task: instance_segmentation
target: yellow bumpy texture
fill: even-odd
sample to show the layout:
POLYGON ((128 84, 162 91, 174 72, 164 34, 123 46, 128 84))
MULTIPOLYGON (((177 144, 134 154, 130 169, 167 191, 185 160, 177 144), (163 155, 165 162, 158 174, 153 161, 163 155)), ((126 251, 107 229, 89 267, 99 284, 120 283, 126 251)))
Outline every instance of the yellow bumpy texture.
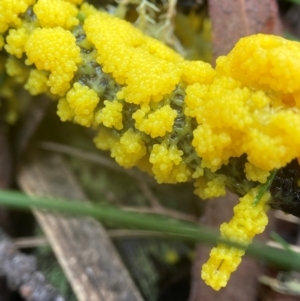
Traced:
MULTIPOLYGON (((98 103, 99 99, 98 95, 91 89, 76 82, 66 95, 66 99, 70 109, 73 113, 74 119, 75 122, 84 126, 90 126, 93 121, 93 111, 98 103)), ((60 111, 58 109, 58 115, 60 115, 60 111)))
POLYGON ((136 122, 135 127, 139 130, 149 135, 153 138, 160 137, 164 137, 167 132, 171 132, 173 127, 174 121, 177 114, 176 111, 171 108, 170 105, 166 105, 149 114, 146 118, 146 114, 148 111, 147 106, 144 108, 137 111, 133 114, 133 118, 136 122))
POLYGON ((105 100, 104 103, 105 107, 101 110, 95 114, 95 118, 96 124, 98 124, 102 123, 107 127, 111 128, 113 127, 119 130, 123 129, 122 116, 122 111, 123 105, 117 100, 112 101, 105 100))
MULTIPOLYGON (((260 34, 241 39, 229 54, 219 58, 215 70, 207 63, 196 61, 186 61, 180 55, 156 40, 147 36, 127 22, 95 9, 81 0, 17 0, 0 0, 0 48, 6 52, 5 63, 1 62, 0 67, 17 82, 22 84, 33 96, 44 92, 58 99, 57 113, 62 121, 72 121, 86 127, 93 127, 99 131, 94 140, 97 147, 111 152, 111 156, 124 168, 136 166, 152 174, 159 183, 175 183, 193 181, 195 185, 195 193, 204 199, 224 195, 230 179, 230 174, 221 174, 220 169, 230 167, 230 160, 244 156, 246 160, 244 171, 247 180, 254 185, 265 182, 273 169, 282 167, 300 155, 300 44, 279 37, 260 34)), ((248 244, 256 234, 262 232, 267 223, 265 203, 268 198, 267 193, 257 206, 252 205, 257 190, 251 188, 234 210, 234 218, 221 226, 221 237, 248 244)), ((243 252, 220 244, 212 250, 210 259, 203 267, 202 278, 216 290, 226 285, 230 275, 239 265, 243 252)), ((0 95, 14 102, 12 80, 8 80, 1 88, 0 95)))
POLYGON ((34 11, 41 26, 44 27, 50 27, 59 26, 68 29, 75 25, 76 25, 80 22, 76 17, 78 11, 76 7, 70 3, 63 0, 39 0, 37 4, 34 7, 34 11))
POLYGON ((9 27, 13 27, 17 26, 21 24, 21 19, 19 18, 19 14, 24 13, 30 5, 34 3, 36 1, 32 0, 1 0, 0 3, 0 33, 2 33, 6 31, 9 27))
POLYGON ((170 49, 157 41, 144 35, 127 22, 113 17, 105 13, 99 13, 90 15, 85 21, 84 28, 88 38, 95 46, 98 53, 97 62, 103 66, 103 71, 112 74, 116 81, 120 84, 126 84, 117 96, 126 99, 127 102, 138 104, 145 103, 149 103, 152 98, 158 101, 166 94, 171 92, 180 79, 180 64, 183 60, 180 56, 170 49))
POLYGON ((28 58, 26 62, 29 65, 33 63, 38 70, 43 70, 50 71, 50 75, 47 84, 51 88, 50 90, 53 94, 64 95, 70 87, 70 82, 72 79, 77 68, 76 64, 81 61, 80 50, 76 45, 74 36, 69 32, 60 27, 56 27, 52 28, 36 28, 29 37, 25 48, 28 58))
MULTIPOLYGON (((254 236, 263 232, 268 222, 268 218, 266 214, 267 207, 266 203, 270 198, 270 194, 267 192, 256 206, 254 204, 254 200, 258 190, 257 188, 252 190, 246 195, 240 199, 240 203, 234 207, 234 217, 227 223, 223 223, 220 229, 221 237, 247 245, 250 244, 254 236)), ((209 261, 203 265, 201 276, 204 281, 214 289, 218 291, 221 287, 225 287, 230 277, 230 274, 236 270, 241 261, 241 257, 244 255, 245 251, 222 244, 220 244, 211 250, 209 261)))

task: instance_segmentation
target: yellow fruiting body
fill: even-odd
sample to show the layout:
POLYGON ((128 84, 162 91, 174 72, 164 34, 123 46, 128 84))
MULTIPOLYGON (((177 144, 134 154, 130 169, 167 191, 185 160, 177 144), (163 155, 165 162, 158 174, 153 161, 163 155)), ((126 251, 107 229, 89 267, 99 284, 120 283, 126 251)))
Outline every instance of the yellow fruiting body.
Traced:
POLYGON ((42 27, 50 27, 59 26, 68 29, 78 24, 79 20, 75 17, 78 13, 78 9, 73 5, 63 0, 39 0, 37 4, 35 5, 33 10, 36 15, 39 22, 42 27))
MULTIPOLYGON (((255 197, 258 192, 258 188, 254 188, 246 195, 240 199, 240 203, 234 207, 234 217, 227 223, 223 223, 220 228, 221 236, 222 237, 232 241, 247 245, 250 244, 254 236, 263 232, 268 222, 268 218, 266 214, 267 207, 266 203, 270 198, 270 194, 266 193, 257 205, 254 205, 254 201, 255 197)), ((215 290, 219 290, 221 287, 225 287, 230 277, 230 274, 235 271, 241 261, 241 257, 244 255, 245 251, 229 246, 222 244, 220 244, 212 249, 208 262, 203 265, 201 276, 203 280, 215 290)))
POLYGON ((65 0, 65 1, 70 3, 73 4, 77 5, 81 4, 84 0, 65 0))
POLYGON ((113 144, 111 148, 111 154, 113 158, 115 158, 118 163, 122 166, 127 168, 135 166, 140 159, 145 155, 146 151, 146 147, 139 134, 135 133, 132 129, 128 129, 130 130, 126 131, 119 141, 113 144))
POLYGON ((146 118, 147 109, 145 113, 142 109, 137 111, 133 114, 133 118, 136 121, 135 126, 137 129, 149 135, 153 138, 160 137, 164 137, 167 132, 171 132, 173 127, 175 118, 177 114, 176 111, 171 109, 170 105, 166 105, 156 110, 152 113, 150 113, 146 118))
POLYGON ((9 57, 7 60, 5 67, 6 67, 6 71, 9 76, 14 77, 14 80, 18 83, 24 83, 28 77, 28 70, 24 69, 21 63, 17 59, 13 57, 9 57))
POLYGON ((176 179, 172 181, 170 180, 174 177, 166 179, 166 176, 170 177, 172 173, 175 169, 180 164, 182 160, 181 156, 183 152, 179 150, 176 146, 169 148, 164 144, 154 144, 151 153, 149 160, 150 163, 153 164, 152 170, 156 179, 158 183, 168 182, 172 182, 177 183, 176 179))
POLYGON ((204 177, 198 177, 195 183, 195 188, 196 188, 194 192, 201 198, 204 199, 209 199, 215 197, 223 196, 226 194, 226 190, 225 183, 226 177, 222 175, 219 175, 214 178, 215 179, 209 180, 204 177))
POLYGON ((117 95, 119 99, 126 99, 128 102, 137 104, 148 103, 152 100, 160 101, 164 95, 171 92, 180 79, 180 64, 183 60, 180 56, 170 49, 152 38, 143 35, 139 30, 134 28, 127 22, 113 17, 106 13, 102 12, 100 13, 91 15, 85 20, 84 27, 88 39, 95 45, 98 54, 97 58, 97 62, 103 66, 103 72, 112 73, 115 80, 120 84, 126 84, 117 95))
POLYGON ((47 82, 48 78, 48 74, 46 71, 38 70, 35 69, 30 71, 28 79, 25 85, 24 86, 25 89, 28 90, 31 95, 37 95, 42 93, 46 93, 48 90, 47 82))
MULTIPOLYGON (((256 190, 250 189, 265 182, 272 170, 282 167, 300 155, 300 44, 279 37, 260 34, 241 39, 229 54, 219 58, 215 70, 207 63, 196 61, 187 61, 174 51, 156 40, 147 36, 127 22, 95 9, 81 0, 19 0, 1 0, 0 5, 0 48, 6 52, 5 72, 33 95, 45 93, 58 100, 57 113, 62 121, 72 121, 99 131, 94 140, 97 147, 111 152, 111 156, 124 168, 136 166, 149 173, 160 183, 194 182, 196 194, 205 199, 224 195, 227 188, 239 189, 231 183, 237 179, 229 172, 235 172, 234 159, 246 158, 242 169, 247 185, 237 192, 246 195, 235 209, 235 215, 231 221, 221 227, 222 237, 249 244, 254 235, 263 231, 267 221, 265 213, 265 197, 255 208, 252 204, 256 190)), ((225 286, 231 273, 240 263, 243 252, 223 245, 214 248, 209 261, 203 268, 202 278, 215 289, 225 286)), ((12 79, 5 82, 1 88, 1 96, 13 101, 12 79)))
POLYGON ((116 100, 112 101, 105 100, 104 103, 105 107, 97 113, 96 112, 95 118, 96 124, 98 124, 102 123, 107 127, 111 128, 113 127, 117 129, 117 130, 121 130, 123 128, 122 119, 122 104, 116 100))
POLYGON ((93 120, 93 111, 98 103, 99 101, 99 97, 93 90, 86 86, 81 85, 81 84, 76 82, 66 95, 66 99, 70 108, 73 112, 74 116, 74 121, 79 124, 88 127, 92 124, 93 120))
POLYGON ((226 58, 222 57, 218 59, 217 64, 220 69, 226 74, 241 82, 244 86, 255 87, 259 89, 266 90, 270 89, 277 92, 286 93, 294 93, 299 90, 299 82, 294 79, 299 78, 300 74, 299 66, 300 56, 300 46, 299 42, 287 40, 283 38, 269 35, 264 35, 260 34, 249 38, 242 38, 226 58))
POLYGON ((7 43, 7 45, 5 45, 5 50, 9 53, 16 56, 17 58, 21 58, 25 50, 24 48, 27 40, 29 36, 26 29, 22 27, 21 28, 15 29, 10 29, 8 35, 6 39, 7 43))
POLYGON ((4 42, 4 38, 0 33, 0 50, 3 48, 5 43, 4 42))
POLYGON ((50 71, 50 75, 47 84, 50 88, 50 90, 53 94, 64 95, 70 87, 70 82, 72 79, 77 68, 76 64, 80 62, 81 60, 79 47, 76 45, 74 36, 69 32, 60 27, 56 27, 52 28, 36 28, 29 37, 25 46, 26 54, 28 58, 26 62, 29 65, 33 63, 38 70, 50 71))
POLYGON ((270 172, 264 171, 249 163, 245 163, 245 172, 246 178, 250 181, 265 183, 270 174, 270 172))
POLYGON ((0 3, 0 33, 2 33, 6 31, 9 27, 15 27, 21 24, 21 20, 19 17, 20 14, 24 13, 31 4, 35 2, 35 0, 1 0, 0 3))

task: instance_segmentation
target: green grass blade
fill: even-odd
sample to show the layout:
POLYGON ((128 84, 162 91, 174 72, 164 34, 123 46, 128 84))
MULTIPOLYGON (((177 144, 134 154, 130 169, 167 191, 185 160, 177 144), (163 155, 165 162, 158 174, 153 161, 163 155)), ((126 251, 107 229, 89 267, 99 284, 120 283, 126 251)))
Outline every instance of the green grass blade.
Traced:
MULTIPOLYGON (((187 240, 197 243, 215 244, 221 242, 239 248, 245 249, 246 246, 230 241, 224 239, 220 239, 218 233, 202 226, 165 217, 137 213, 125 211, 113 207, 87 204, 69 200, 31 197, 18 192, 0 190, 0 204, 5 206, 28 210, 32 208, 54 211, 65 214, 79 216, 91 216, 103 222, 109 222, 121 227, 130 228, 136 228, 142 230, 156 231, 175 238, 187 240)), ((247 254, 257 258, 271 262, 290 269, 300 271, 300 256, 297 254, 292 254, 286 250, 276 249, 260 243, 254 243, 247 248, 247 254)))

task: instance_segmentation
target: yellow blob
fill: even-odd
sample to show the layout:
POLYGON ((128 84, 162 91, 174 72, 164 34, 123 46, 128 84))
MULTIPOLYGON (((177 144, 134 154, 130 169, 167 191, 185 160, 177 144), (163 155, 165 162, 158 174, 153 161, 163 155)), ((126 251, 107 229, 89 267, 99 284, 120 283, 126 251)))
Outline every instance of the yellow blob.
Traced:
POLYGON ((57 107, 57 115, 60 117, 61 121, 66 122, 64 121, 69 121, 73 120, 75 113, 74 115, 74 111, 70 106, 66 98, 62 98, 60 99, 59 99, 57 107))
POLYGON ((174 250, 170 250, 166 252, 164 258, 167 263, 173 265, 177 263, 180 259, 179 254, 174 250))
POLYGON ((179 55, 161 43, 151 38, 144 35, 129 23, 113 17, 106 13, 102 12, 97 14, 93 14, 87 17, 84 24, 84 28, 88 38, 95 46, 98 53, 97 62, 103 66, 103 71, 112 74, 116 81, 120 84, 126 84, 116 96, 120 99, 124 99, 128 102, 138 104, 147 103, 151 100, 159 101, 166 94, 171 93, 179 81, 181 73, 181 68, 180 64, 183 60, 179 55))
POLYGON ((50 88, 51 93, 60 95, 64 95, 70 87, 70 82, 72 79, 77 68, 77 64, 81 61, 80 52, 80 48, 76 46, 75 39, 71 32, 65 30, 60 27, 53 28, 36 28, 29 37, 25 46, 26 53, 28 57, 26 64, 34 64, 38 70, 43 70, 50 71, 50 75, 47 84, 50 88))
POLYGON ((102 150, 109 150, 118 142, 119 138, 116 134, 116 133, 111 131, 111 129, 106 128, 103 126, 101 126, 99 131, 97 135, 94 139, 94 144, 95 142, 96 147, 102 150))
POLYGON ((140 130, 144 132, 149 135, 153 138, 159 137, 163 137, 167 132, 171 132, 174 124, 174 121, 178 113, 169 106, 171 105, 166 105, 158 109, 146 116, 147 109, 142 109, 138 110, 134 113, 132 117, 136 120, 135 127, 140 130))
POLYGON ((0 3, 0 33, 4 33, 9 27, 15 27, 21 24, 21 20, 19 17, 19 15, 25 12, 29 6, 35 2, 35 0, 1 0, 0 3))
POLYGON ((201 165, 201 167, 205 167, 211 169, 213 172, 220 168, 222 164, 227 164, 229 158, 232 152, 237 152, 233 148, 230 153, 232 142, 232 140, 229 133, 224 130, 220 129, 212 129, 208 124, 204 124, 198 126, 193 132, 194 139, 193 139, 192 143, 199 157, 203 158, 201 165))
POLYGON ((9 53, 16 56, 17 58, 21 58, 23 54, 25 51, 25 45, 29 35, 25 28, 22 27, 18 29, 10 29, 8 35, 6 39, 7 41, 7 45, 5 45, 5 50, 9 53))
POLYGON ((94 117, 94 110, 99 101, 99 98, 96 92, 88 87, 76 82, 66 95, 66 99, 68 103, 70 108, 74 111, 74 121, 84 126, 88 127, 92 124, 94 117))
POLYGON ((45 71, 43 71, 34 69, 30 71, 28 80, 24 86, 25 89, 29 91, 30 94, 35 95, 41 94, 47 92, 48 90, 47 82, 48 80, 48 73, 45 71))
MULTIPOLYGON (((178 150, 177 146, 171 146, 169 147, 164 143, 161 144, 154 144, 150 156, 149 161, 153 164, 152 169, 154 176, 158 183, 177 183, 176 179, 177 175, 172 175, 173 172, 175 172, 176 167, 180 166, 182 159, 181 157, 184 151, 178 150)), ((189 177, 188 170, 184 169, 184 173, 187 173, 189 177)), ((181 165, 182 167, 186 167, 185 165, 181 165)), ((182 174, 182 169, 181 172, 182 174)))
POLYGON ((183 69, 182 80, 184 82, 187 84, 201 83, 206 84, 210 84, 216 74, 216 72, 212 67, 210 64, 200 61, 184 61, 182 64, 183 69))
POLYGON ((78 24, 80 22, 76 17, 78 13, 78 9, 74 5, 63 0, 40 0, 35 4, 33 9, 41 26, 44 27, 54 27, 59 26, 68 29, 78 24))
POLYGON ((19 83, 24 83, 28 77, 28 74, 29 72, 25 66, 18 60, 14 57, 12 56, 8 58, 6 62, 6 71, 9 76, 13 77, 16 82, 19 83))
POLYGON ((123 105, 116 100, 112 101, 105 100, 104 103, 105 107, 95 114, 95 123, 97 124, 104 123, 102 124, 109 128, 113 127, 119 130, 123 129, 122 116, 122 111, 123 105))
MULTIPOLYGON (((266 214, 267 209, 266 204, 270 197, 270 193, 265 193, 261 200, 256 206, 253 204, 255 197, 258 192, 258 187, 249 191, 249 193, 242 198, 240 198, 240 203, 234 207, 234 216, 229 223, 223 223, 220 228, 221 236, 232 241, 238 242, 246 245, 250 244, 254 236, 263 232, 268 222, 268 218, 266 214)), ((202 271, 201 276, 207 285, 211 286, 214 290, 218 290, 222 287, 225 287, 230 277, 231 273, 236 270, 241 261, 241 257, 244 255, 245 251, 221 244, 218 244, 218 246, 212 249, 209 260, 202 267, 202 271)))
POLYGON ((224 72, 230 76, 240 81, 245 85, 250 87, 253 86, 265 90, 271 89, 275 91, 280 91, 284 93, 292 93, 300 89, 300 85, 299 81, 294 79, 300 77, 300 46, 299 42, 287 40, 281 37, 277 36, 259 34, 240 39, 234 48, 227 57, 220 57, 217 61, 217 71, 224 72))
POLYGON ((83 3, 80 7, 79 13, 84 17, 82 18, 85 18, 92 14, 98 13, 99 12, 94 6, 87 3, 83 3))
POLYGON ((111 155, 120 165, 126 168, 129 168, 136 165, 139 160, 146 154, 146 149, 145 144, 138 133, 136 133, 131 129, 130 129, 124 133, 121 138, 119 142, 117 142, 112 146, 111 155))
POLYGON ((217 175, 211 180, 209 180, 204 177, 199 177, 195 182, 195 188, 194 193, 200 197, 202 199, 208 199, 226 195, 226 189, 225 184, 226 176, 221 175, 217 175))
POLYGON ((64 0, 64 1, 77 5, 81 4, 84 0, 64 0))
POLYGON ((250 181, 257 181, 261 183, 265 183, 266 182, 268 177, 270 174, 270 172, 267 172, 256 167, 249 163, 246 163, 245 166, 245 170, 246 178, 250 181))
MULTIPOLYGON (((194 61, 184 61, 182 57, 161 43, 147 36, 127 22, 113 17, 104 12, 98 12, 92 5, 84 4, 78 9, 83 0, 18 0, 0 0, 0 49, 4 49, 10 55, 6 62, 6 71, 16 82, 25 83, 25 88, 33 95, 50 92, 60 96, 56 112, 62 121, 70 120, 87 127, 99 127, 99 132, 94 141, 98 148, 111 151, 111 156, 122 166, 128 168, 137 166, 154 176, 159 183, 174 183, 195 181, 195 193, 204 199, 225 195, 225 183, 231 175, 221 175, 213 173, 229 162, 230 158, 239 157, 245 154, 247 158, 244 171, 249 181, 265 183, 272 169, 282 167, 295 158, 300 158, 300 44, 278 37, 259 34, 241 39, 229 54, 218 59, 216 70, 206 63, 194 61), (77 82, 71 86, 78 65, 82 60, 74 35, 68 30, 79 23, 79 18, 84 21, 84 29, 87 39, 83 44, 91 49, 103 71, 111 76, 113 85, 119 84, 118 91, 105 91, 115 93, 113 102, 106 100, 98 107, 99 97, 94 90, 77 82), (37 20, 21 20, 21 16, 33 3, 37 20), (27 68, 19 59, 27 55, 26 64, 32 66, 27 68), (168 137, 170 132, 179 134, 175 139, 168 137), (180 87, 180 97, 176 97, 175 87, 180 87), (186 95, 182 104, 183 87, 186 95), (127 115, 134 120, 123 120, 127 115), (192 146, 185 147, 191 140, 192 146), (201 162, 196 167, 194 162, 201 162), (136 104, 130 107, 127 103, 136 104)), ((257 206, 252 205, 257 192, 257 188, 249 191, 234 209, 234 216, 230 222, 221 225, 221 237, 246 244, 250 244, 255 235, 262 232, 267 224, 266 203, 270 194, 266 194, 257 206)), ((202 277, 208 285, 217 290, 225 286, 231 274, 238 266, 245 252, 220 244, 211 251, 210 258, 202 270, 202 277)), ((2 97, 15 101, 9 78, 0 91, 2 97)), ((13 120, 17 114, 10 109, 7 119, 13 120)), ((79 73, 75 77, 87 76, 79 73)))
POLYGON ((0 50, 2 50, 2 47, 3 49, 5 43, 3 35, 0 34, 0 50))

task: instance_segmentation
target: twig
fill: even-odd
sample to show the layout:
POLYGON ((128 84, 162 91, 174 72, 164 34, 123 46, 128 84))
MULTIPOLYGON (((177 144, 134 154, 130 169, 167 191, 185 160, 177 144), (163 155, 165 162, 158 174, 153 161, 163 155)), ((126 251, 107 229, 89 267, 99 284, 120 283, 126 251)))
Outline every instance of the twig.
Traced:
POLYGON ((274 216, 278 219, 291 223, 298 224, 300 224, 300 220, 299 218, 294 216, 290 214, 286 214, 279 210, 275 210, 274 212, 274 216))
POLYGON ((194 223, 197 222, 197 218, 188 214, 182 213, 175 210, 163 208, 163 206, 158 212, 158 210, 148 207, 134 207, 124 206, 119 208, 123 209, 121 210, 136 212, 143 213, 147 213, 159 215, 164 215, 169 217, 186 221, 194 223))
POLYGON ((145 197, 149 202, 153 208, 155 210, 159 211, 163 209, 163 206, 162 206, 157 198, 147 184, 144 182, 139 181, 138 183, 137 183, 141 191, 145 197))
POLYGON ((31 248, 41 247, 42 246, 49 245, 49 243, 45 237, 25 237, 23 238, 19 238, 12 240, 13 245, 18 249, 31 248))
POLYGON ((46 280, 45 276, 37 270, 37 266, 35 257, 21 253, 22 252, 17 251, 13 243, 4 233, 0 228, 0 276, 4 276, 10 289, 15 290, 17 289, 25 300, 32 301, 63 301, 65 300, 46 280))
POLYGON ((14 147, 13 149, 16 155, 16 160, 20 160, 27 148, 31 139, 36 131, 38 127, 43 119, 48 107, 52 101, 50 98, 44 95, 40 95, 36 101, 31 102, 27 110, 25 115, 19 120, 13 143, 14 147))
POLYGON ((72 156, 94 163, 105 167, 115 171, 124 173, 130 176, 139 182, 144 181, 153 186, 157 186, 157 184, 154 180, 143 173, 137 170, 131 169, 125 169, 121 167, 114 161, 104 156, 83 150, 77 149, 73 147, 53 142, 41 142, 39 145, 41 149, 55 152, 72 156))
POLYGON ((178 219, 184 220, 190 222, 197 222, 197 218, 195 216, 188 214, 179 212, 176 210, 168 209, 161 205, 158 199, 147 184, 144 182, 138 182, 138 185, 146 199, 147 199, 152 207, 153 208, 130 207, 130 209, 128 210, 147 213, 159 214, 167 216, 178 219))
MULTIPOLYGON (((273 241, 268 241, 267 244, 269 246, 282 249, 285 249, 285 247, 280 243, 273 241)), ((290 251, 300 253, 300 247, 295 245, 288 245, 288 247, 290 251)))
POLYGON ((98 164, 119 172, 125 173, 130 176, 134 178, 137 182, 137 184, 147 200, 149 201, 153 209, 149 208, 132 208, 131 211, 135 211, 148 213, 159 214, 168 216, 191 222, 196 222, 196 218, 190 215, 178 212, 174 210, 164 208, 148 186, 157 186, 157 183, 151 178, 142 173, 137 170, 130 170, 122 168, 113 161, 106 157, 101 155, 74 148, 69 146, 57 143, 49 142, 41 142, 39 147, 45 150, 52 151, 72 156, 91 162, 98 164))
POLYGON ((132 230, 123 229, 119 230, 107 230, 107 232, 110 238, 115 239, 119 239, 138 238, 150 238, 163 237, 165 238, 167 236, 162 233, 154 231, 133 230, 132 230))

